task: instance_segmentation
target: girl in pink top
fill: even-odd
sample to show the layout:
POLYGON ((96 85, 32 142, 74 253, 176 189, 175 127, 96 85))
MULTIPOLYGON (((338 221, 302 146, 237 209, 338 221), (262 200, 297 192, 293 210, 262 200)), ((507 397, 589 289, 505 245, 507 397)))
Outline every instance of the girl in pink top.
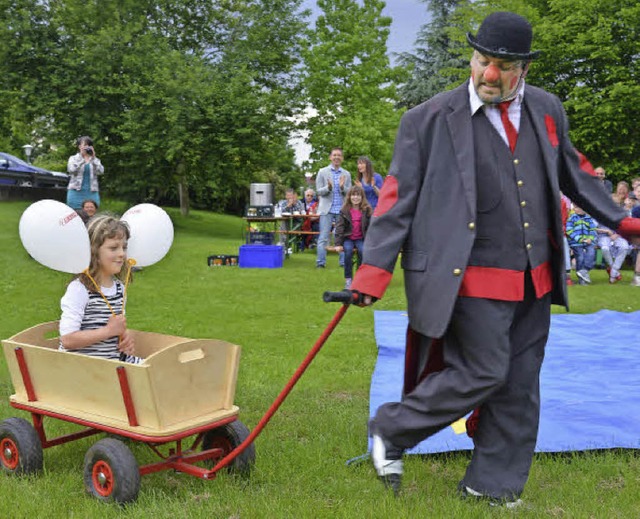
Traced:
POLYGON ((355 249, 357 252, 357 266, 361 266, 363 254, 363 246, 364 240, 372 212, 371 207, 367 201, 363 188, 357 185, 349 189, 339 216, 335 231, 335 238, 336 250, 340 252, 344 250, 345 256, 344 261, 345 289, 349 289, 351 285, 353 268, 353 254, 355 249))

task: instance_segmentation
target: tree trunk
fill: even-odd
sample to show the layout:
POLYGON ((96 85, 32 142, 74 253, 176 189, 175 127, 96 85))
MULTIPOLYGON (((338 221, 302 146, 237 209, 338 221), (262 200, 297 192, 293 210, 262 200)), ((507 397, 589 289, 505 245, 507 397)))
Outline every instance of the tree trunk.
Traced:
POLYGON ((188 183, 186 179, 185 172, 185 164, 181 161, 177 167, 178 177, 180 181, 178 185, 179 195, 180 209, 182 216, 188 216, 189 212, 189 202, 188 183))

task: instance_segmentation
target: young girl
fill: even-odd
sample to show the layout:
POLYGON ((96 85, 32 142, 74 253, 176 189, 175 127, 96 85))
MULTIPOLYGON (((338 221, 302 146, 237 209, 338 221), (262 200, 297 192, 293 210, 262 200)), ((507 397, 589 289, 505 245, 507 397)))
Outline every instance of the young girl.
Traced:
POLYGON ((60 339, 60 350, 95 356, 107 359, 119 359, 138 364, 142 359, 134 357, 135 343, 126 326, 126 320, 123 314, 124 300, 124 285, 122 281, 128 271, 126 252, 130 233, 126 224, 111 216, 105 215, 97 215, 89 223, 88 230, 91 249, 91 257, 89 269, 72 280, 61 300, 62 315, 59 323, 60 339))
POLYGON ((365 197, 364 189, 360 186, 356 185, 349 189, 345 198, 345 201, 341 209, 335 231, 335 249, 340 252, 344 251, 345 255, 344 259, 345 289, 349 289, 352 281, 353 253, 355 246, 357 249, 357 265, 360 266, 362 262, 364 238, 367 230, 372 212, 371 207, 365 197))

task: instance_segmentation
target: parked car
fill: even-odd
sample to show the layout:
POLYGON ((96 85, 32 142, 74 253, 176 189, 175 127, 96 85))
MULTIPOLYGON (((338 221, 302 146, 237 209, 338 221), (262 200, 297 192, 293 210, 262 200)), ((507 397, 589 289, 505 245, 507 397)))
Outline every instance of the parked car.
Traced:
POLYGON ((0 185, 9 185, 23 187, 66 188, 70 177, 65 173, 55 172, 36 167, 12 155, 6 153, 0 152, 0 185))

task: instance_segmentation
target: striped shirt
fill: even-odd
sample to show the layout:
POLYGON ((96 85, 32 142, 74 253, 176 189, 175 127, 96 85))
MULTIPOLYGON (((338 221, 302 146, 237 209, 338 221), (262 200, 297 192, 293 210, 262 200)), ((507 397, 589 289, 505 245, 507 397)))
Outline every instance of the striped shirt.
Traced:
MULTIPOLYGON (((61 300, 62 315, 60 320, 59 331, 62 336, 78 331, 93 330, 105 327, 112 314, 111 310, 103 298, 99 293, 88 290, 79 280, 75 279, 69 285, 65 294, 61 300)), ((73 353, 85 354, 102 358, 119 360, 120 356, 118 348, 119 336, 115 336, 87 347, 69 350, 73 353)), ((121 281, 114 279, 114 284, 110 287, 101 287, 102 292, 116 314, 122 314, 124 299, 124 287, 121 281)), ((127 356, 126 362, 138 363, 143 360, 132 356, 127 356)), ((67 352, 60 342, 59 350, 67 352)))

